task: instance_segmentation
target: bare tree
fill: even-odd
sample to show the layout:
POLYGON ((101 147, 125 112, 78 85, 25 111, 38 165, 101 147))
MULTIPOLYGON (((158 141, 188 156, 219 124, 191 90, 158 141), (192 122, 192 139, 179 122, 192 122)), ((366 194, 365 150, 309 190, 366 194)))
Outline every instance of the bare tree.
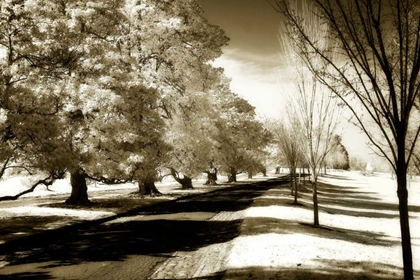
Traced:
POLYGON ((357 1, 331 0, 314 0, 310 6, 297 9, 289 4, 295 1, 281 0, 274 0, 273 5, 287 20, 287 32, 293 40, 297 51, 320 82, 329 87, 352 112, 360 127, 376 148, 390 163, 397 177, 397 192, 399 203, 400 225, 405 279, 413 279, 413 272, 411 242, 409 222, 407 180, 407 171, 420 131, 419 123, 414 123, 413 116, 418 114, 420 83, 419 73, 420 69, 420 0, 388 0, 384 1, 362 0, 357 1), (319 45, 320 38, 311 37, 308 28, 308 18, 318 17, 329 30, 323 40, 327 39, 327 44, 319 45), (408 138, 408 134, 414 135, 408 138))
POLYGON ((278 150, 283 156, 289 168, 291 177, 291 193, 294 197, 294 204, 298 204, 298 186, 296 178, 297 173, 296 171, 299 165, 303 163, 303 156, 300 149, 299 144, 296 140, 296 136, 299 132, 297 131, 301 128, 297 126, 297 122, 294 122, 286 119, 281 121, 276 121, 270 124, 270 130, 273 135, 273 140, 276 145, 278 150))
MULTIPOLYGON (((295 136, 295 140, 299 139, 299 146, 304 157, 310 169, 313 200, 314 226, 319 226, 318 195, 317 184, 320 171, 327 155, 331 147, 331 143, 335 133, 341 109, 329 88, 319 82, 314 74, 306 66, 305 62, 297 51, 295 38, 282 36, 279 38, 283 50, 284 58, 292 68, 288 72, 293 74, 292 80, 293 84, 292 88, 287 91, 287 106, 289 111, 288 115, 297 118, 298 122, 299 132, 295 136)), ((307 21, 302 23, 309 34, 307 36, 318 39, 317 46, 323 49, 327 43, 325 39, 328 30, 315 15, 308 14, 307 21)), ((288 25, 285 24, 280 26, 280 32, 288 32, 288 25)))

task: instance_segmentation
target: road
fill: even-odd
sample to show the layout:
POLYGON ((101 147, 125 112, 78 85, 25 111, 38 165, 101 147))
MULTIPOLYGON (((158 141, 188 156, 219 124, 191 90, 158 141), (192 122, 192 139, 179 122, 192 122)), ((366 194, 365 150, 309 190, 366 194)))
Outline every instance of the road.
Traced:
MULTIPOLYGON (((7 265, 0 269, 0 279, 175 279, 185 279, 196 278, 218 270, 229 249, 227 244, 240 234, 239 227, 242 221, 240 212, 250 207, 254 199, 268 190, 284 183, 281 179, 273 181, 237 186, 208 193, 186 197, 176 201, 169 201, 122 215, 70 227, 61 230, 47 231, 13 243, 0 246, 0 252, 7 265)), ((223 271, 213 275, 213 279, 223 279, 223 271)))

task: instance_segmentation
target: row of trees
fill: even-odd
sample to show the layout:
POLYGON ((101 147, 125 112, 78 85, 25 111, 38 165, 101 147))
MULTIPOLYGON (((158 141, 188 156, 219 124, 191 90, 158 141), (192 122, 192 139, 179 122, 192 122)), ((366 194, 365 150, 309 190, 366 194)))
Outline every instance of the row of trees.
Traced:
POLYGON ((285 21, 284 34, 290 41, 296 56, 304 63, 316 82, 328 89, 337 100, 352 112, 355 120, 378 152, 386 159, 396 175, 399 206, 400 225, 405 279, 413 279, 413 270, 408 205, 407 172, 411 162, 418 164, 416 145, 420 132, 419 118, 420 98, 420 0, 396 0, 378 1, 364 0, 360 1, 326 0, 302 1, 275 0, 270 2, 282 15, 285 21), (318 32, 316 37, 313 33, 314 27, 318 32))
MULTIPOLYGON (((10 0, 1 2, 0 19, 0 123, 1 134, 0 149, 0 176, 20 170, 40 179, 33 184, 31 190, 40 184, 49 184, 69 172, 72 192, 67 202, 74 204, 88 203, 86 178, 111 183, 137 181, 142 195, 158 191, 154 184, 159 175, 171 174, 185 188, 192 188, 191 179, 207 170, 210 162, 215 162, 223 170, 231 172, 234 180, 235 170, 255 171, 261 169, 261 158, 270 135, 255 118, 254 108, 229 90, 229 82, 223 75, 222 70, 212 67, 209 62, 221 55, 221 48, 227 44, 228 39, 219 27, 209 24, 203 16, 200 6, 193 0, 166 1, 162 0, 125 1, 99 0, 86 1, 78 0, 10 0)), ((16 199, 19 195, 2 199, 16 199)))

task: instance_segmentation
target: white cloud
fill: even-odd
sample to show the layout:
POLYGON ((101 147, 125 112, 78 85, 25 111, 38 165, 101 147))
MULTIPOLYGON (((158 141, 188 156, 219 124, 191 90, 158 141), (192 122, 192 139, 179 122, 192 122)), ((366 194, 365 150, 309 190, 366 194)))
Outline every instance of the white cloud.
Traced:
POLYGON ((278 55, 265 57, 247 53, 242 53, 236 50, 230 50, 214 62, 215 67, 224 67, 226 76, 232 79, 231 86, 231 90, 247 100, 256 108, 257 113, 261 116, 275 117, 280 115, 282 102, 281 93, 281 88, 279 83, 278 74, 274 60, 278 60, 278 55))

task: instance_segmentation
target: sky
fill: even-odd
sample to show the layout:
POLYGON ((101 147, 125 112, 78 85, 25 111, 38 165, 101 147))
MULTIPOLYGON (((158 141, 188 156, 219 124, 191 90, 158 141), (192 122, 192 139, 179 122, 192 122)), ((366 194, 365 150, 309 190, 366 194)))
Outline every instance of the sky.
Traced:
POLYGON ((261 116, 276 116, 280 115, 281 99, 279 92, 280 88, 278 80, 280 62, 278 34, 279 14, 264 0, 198 0, 204 11, 204 16, 212 23, 221 27, 230 39, 228 46, 223 49, 224 55, 215 61, 214 65, 225 69, 225 74, 232 79, 231 86, 232 91, 243 97, 256 107, 257 113, 261 116))
MULTIPOLYGON (((280 16, 266 0, 198 0, 204 11, 204 15, 210 23, 220 26, 230 39, 228 46, 224 47, 222 56, 215 61, 214 66, 225 68, 225 74, 232 79, 231 84, 231 90, 250 102, 254 106, 259 117, 278 118, 282 113, 282 92, 288 89, 287 69, 284 67, 285 63, 280 54, 279 29, 280 21, 280 16)), ((367 138, 354 126, 343 120, 341 127, 343 142, 350 154, 364 157, 371 153, 366 147, 367 138)))

